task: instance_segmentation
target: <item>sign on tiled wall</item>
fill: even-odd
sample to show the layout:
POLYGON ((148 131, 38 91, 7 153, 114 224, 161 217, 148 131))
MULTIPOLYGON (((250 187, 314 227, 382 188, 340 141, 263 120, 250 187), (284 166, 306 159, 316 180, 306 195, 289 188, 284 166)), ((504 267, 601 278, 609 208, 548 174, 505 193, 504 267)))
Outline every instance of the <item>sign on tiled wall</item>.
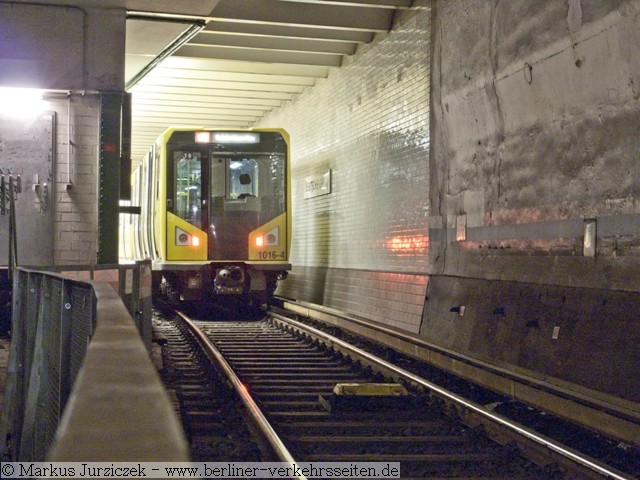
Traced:
POLYGON ((304 199, 308 199, 332 193, 331 192, 331 169, 325 170, 325 172, 305 177, 304 180, 304 199))

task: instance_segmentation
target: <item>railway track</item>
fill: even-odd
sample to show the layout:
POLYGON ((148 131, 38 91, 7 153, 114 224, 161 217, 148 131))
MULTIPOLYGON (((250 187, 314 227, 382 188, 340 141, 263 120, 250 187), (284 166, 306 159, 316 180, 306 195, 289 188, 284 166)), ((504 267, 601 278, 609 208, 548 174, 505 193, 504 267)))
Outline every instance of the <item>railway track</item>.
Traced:
POLYGON ((253 441, 254 435, 248 430, 242 407, 237 398, 220 377, 202 349, 193 340, 183 322, 161 321, 154 326, 155 334, 163 346, 161 376, 177 413, 181 420, 191 447, 191 456, 194 461, 226 462, 231 461, 262 461, 264 454, 257 443, 253 441))
POLYGON ((207 322, 199 326, 219 350, 248 388, 294 459, 299 462, 400 462, 403 478, 424 478, 438 476, 453 476, 504 478, 530 477, 553 478, 525 460, 466 427, 460 420, 447 415, 444 408, 424 394, 416 393, 391 404, 402 403, 401 409, 376 405, 358 407, 358 399, 343 408, 330 404, 334 386, 338 384, 380 383, 381 377, 338 354, 281 329, 269 322, 260 322, 227 324, 207 322), (321 397, 333 408, 329 412, 321 397))
MULTIPOLYGON (((482 407, 470 405, 428 383, 399 373, 383 363, 351 350, 339 340, 318 332, 303 332, 304 327, 283 318, 246 322, 193 322, 183 316, 191 334, 210 350, 206 355, 210 360, 220 363, 239 393, 244 395, 245 410, 239 410, 234 400, 233 410, 252 412, 271 446, 269 451, 249 433, 255 428, 240 428, 244 433, 234 440, 237 448, 244 442, 254 446, 253 453, 261 452, 260 461, 335 462, 400 462, 402 478, 630 478, 587 459, 576 463, 577 454, 553 443, 535 447, 535 434, 519 427, 508 427, 505 419, 477 420, 488 411, 482 407), (391 398, 342 396, 333 394, 336 384, 377 384, 401 381, 408 389, 408 394, 391 398), (537 459, 537 464, 523 457, 522 451, 537 459)), ((223 454, 213 458, 202 452, 193 458, 204 461, 257 461, 255 456, 231 458, 223 454)), ((193 429, 188 420, 195 415, 192 407, 182 407, 188 431, 193 429)), ((214 422, 227 407, 208 413, 197 414, 214 422)), ((187 358, 201 355, 190 349, 187 358)), ((201 390, 195 385, 186 389, 195 392, 201 390)), ((208 431, 208 427, 194 427, 200 431, 208 431)), ((208 390, 220 391, 220 384, 208 390)), ((230 428, 224 434, 228 443, 230 428)), ((198 376, 192 372, 194 383, 198 376)))

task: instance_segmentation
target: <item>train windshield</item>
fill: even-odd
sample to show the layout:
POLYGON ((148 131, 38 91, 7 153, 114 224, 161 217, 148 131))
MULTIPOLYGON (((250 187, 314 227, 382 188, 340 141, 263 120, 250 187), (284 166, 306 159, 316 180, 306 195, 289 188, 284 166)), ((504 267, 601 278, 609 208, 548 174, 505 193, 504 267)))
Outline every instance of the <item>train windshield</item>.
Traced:
POLYGON ((224 243, 226 251, 232 249, 238 258, 246 256, 247 244, 246 240, 250 232, 281 214, 285 212, 286 205, 285 188, 285 155, 279 155, 263 153, 249 155, 238 153, 230 154, 212 151, 211 157, 210 180, 211 200, 209 232, 212 248, 209 255, 215 259, 221 250, 215 246, 224 243))
POLYGON ((174 132, 168 144, 168 153, 173 162, 173 168, 169 170, 168 195, 174 200, 167 205, 169 211, 207 233, 209 241, 209 259, 248 258, 248 237, 251 232, 286 212, 286 183, 287 143, 279 132, 196 132, 198 140, 194 141, 194 131, 174 132))
POLYGON ((229 161, 228 188, 229 199, 240 199, 252 196, 254 197, 258 196, 258 183, 260 171, 259 164, 257 160, 253 158, 244 158, 242 159, 229 161))

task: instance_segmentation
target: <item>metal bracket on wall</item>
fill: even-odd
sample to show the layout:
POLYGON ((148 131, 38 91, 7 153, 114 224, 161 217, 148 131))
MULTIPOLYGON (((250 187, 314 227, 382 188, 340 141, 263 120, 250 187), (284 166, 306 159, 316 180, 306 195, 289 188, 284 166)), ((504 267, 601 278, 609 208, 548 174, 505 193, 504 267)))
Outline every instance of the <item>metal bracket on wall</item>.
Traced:
POLYGON ((597 227, 597 223, 596 219, 585 219, 584 222, 583 252, 584 257, 595 257, 596 253, 596 243, 597 227))
POLYGON ((36 207, 41 214, 47 211, 49 206, 49 185, 45 182, 40 184, 39 176, 37 173, 34 178, 34 182, 32 186, 34 192, 36 196, 36 207))
POLYGON ((460 242, 461 241, 466 241, 467 233, 467 219, 466 214, 456 216, 456 241, 460 242))
POLYGON ((0 174, 0 215, 10 215, 11 208, 17 199, 18 194, 22 192, 22 184, 20 175, 13 175, 9 172, 0 174))
POLYGON ((9 215, 9 232, 8 264, 9 268, 8 275, 8 279, 12 281, 14 270, 18 264, 17 235, 16 212, 16 203, 18 195, 22 190, 22 184, 20 175, 13 175, 9 170, 6 174, 0 174, 0 215, 9 215))

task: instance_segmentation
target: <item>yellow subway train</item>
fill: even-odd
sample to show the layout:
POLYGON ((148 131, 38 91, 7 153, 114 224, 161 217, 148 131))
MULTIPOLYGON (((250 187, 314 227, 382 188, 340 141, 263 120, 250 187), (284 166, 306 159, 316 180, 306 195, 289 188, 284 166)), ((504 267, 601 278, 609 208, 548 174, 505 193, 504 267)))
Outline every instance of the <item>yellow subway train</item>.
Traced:
POLYGON ((263 305, 272 295, 279 279, 285 278, 290 267, 291 217, 289 136, 283 129, 252 129, 248 130, 170 127, 160 136, 132 175, 131 205, 140 207, 140 212, 122 213, 120 217, 120 256, 123 261, 152 259, 154 295, 162 294, 172 301, 214 301, 235 300, 250 305, 263 305))

